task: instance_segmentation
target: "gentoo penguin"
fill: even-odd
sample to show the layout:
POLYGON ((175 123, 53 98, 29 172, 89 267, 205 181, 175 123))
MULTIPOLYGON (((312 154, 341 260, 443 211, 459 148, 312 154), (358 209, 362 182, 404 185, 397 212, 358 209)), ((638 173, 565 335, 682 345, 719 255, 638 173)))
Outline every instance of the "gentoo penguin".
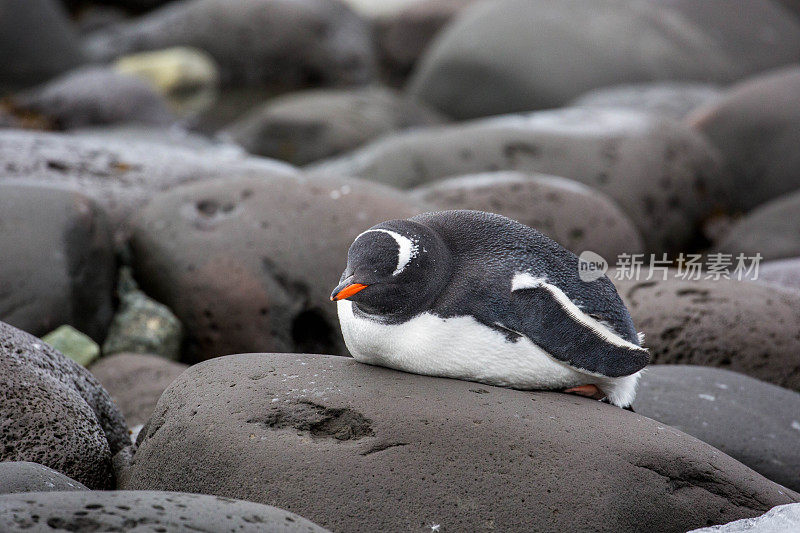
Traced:
POLYGON ((577 257, 540 232, 503 216, 478 211, 458 210, 422 214, 409 219, 384 221, 357 236, 349 249, 347 266, 330 298, 337 302, 339 318, 346 346, 357 361, 420 374, 447 377, 521 389, 557 389, 602 399, 621 407, 631 406, 640 372, 649 362, 649 352, 642 346, 630 315, 610 280, 605 276, 590 282, 581 281, 577 257))

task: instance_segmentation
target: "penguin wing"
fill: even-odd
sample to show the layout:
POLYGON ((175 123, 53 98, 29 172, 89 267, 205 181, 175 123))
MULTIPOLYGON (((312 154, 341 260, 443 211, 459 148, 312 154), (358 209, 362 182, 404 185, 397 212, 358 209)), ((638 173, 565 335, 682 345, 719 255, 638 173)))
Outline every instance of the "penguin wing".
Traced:
POLYGON ((514 324, 502 324, 524 335, 553 357, 579 370, 611 377, 618 377, 633 374, 646 366, 650 358, 648 350, 627 340, 599 321, 581 310, 561 289, 541 278, 535 278, 529 274, 517 274, 512 284, 509 321, 514 324))

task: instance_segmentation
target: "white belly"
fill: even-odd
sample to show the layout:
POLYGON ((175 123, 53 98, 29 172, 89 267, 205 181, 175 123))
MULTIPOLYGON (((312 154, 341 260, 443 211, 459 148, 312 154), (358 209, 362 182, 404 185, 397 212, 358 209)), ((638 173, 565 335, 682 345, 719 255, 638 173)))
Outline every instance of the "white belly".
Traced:
POLYGON ((554 359, 525 336, 511 343, 501 332, 486 326, 467 316, 444 319, 428 313, 423 313, 404 323, 396 325, 380 323, 354 315, 351 301, 339 300, 338 313, 346 346, 354 358, 360 362, 389 367, 413 373, 461 379, 522 389, 557 389, 598 382, 597 377, 581 373, 554 359))

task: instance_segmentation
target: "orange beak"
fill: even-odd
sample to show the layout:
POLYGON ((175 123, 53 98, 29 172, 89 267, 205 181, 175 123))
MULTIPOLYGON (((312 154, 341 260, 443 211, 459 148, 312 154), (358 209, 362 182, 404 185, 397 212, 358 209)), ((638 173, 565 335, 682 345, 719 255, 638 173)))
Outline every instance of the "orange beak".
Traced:
POLYGON ((336 301, 348 298, 354 295, 367 287, 368 285, 361 284, 357 283, 347 285, 340 290, 334 292, 330 297, 331 301, 336 301))

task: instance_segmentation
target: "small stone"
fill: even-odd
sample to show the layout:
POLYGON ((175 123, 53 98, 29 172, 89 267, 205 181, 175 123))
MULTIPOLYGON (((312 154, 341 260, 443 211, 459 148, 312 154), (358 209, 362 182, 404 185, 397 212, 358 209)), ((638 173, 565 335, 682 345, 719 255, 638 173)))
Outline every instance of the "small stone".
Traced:
POLYGON ((105 356, 123 352, 156 354, 171 360, 178 360, 180 356, 180 349, 183 336, 183 329, 179 320, 168 307, 150 298, 138 288, 128 267, 123 267, 120 271, 118 293, 120 300, 120 308, 114 316, 102 350, 105 356))
POLYGON ((65 491, 88 490, 83 484, 68 477, 61 473, 40 464, 26 461, 7 461, 0 463, 0 494, 35 492, 46 492, 65 491))
POLYGON ((63 325, 42 337, 43 341, 84 367, 88 367, 92 362, 100 356, 100 348, 92 339, 69 325, 63 325))

